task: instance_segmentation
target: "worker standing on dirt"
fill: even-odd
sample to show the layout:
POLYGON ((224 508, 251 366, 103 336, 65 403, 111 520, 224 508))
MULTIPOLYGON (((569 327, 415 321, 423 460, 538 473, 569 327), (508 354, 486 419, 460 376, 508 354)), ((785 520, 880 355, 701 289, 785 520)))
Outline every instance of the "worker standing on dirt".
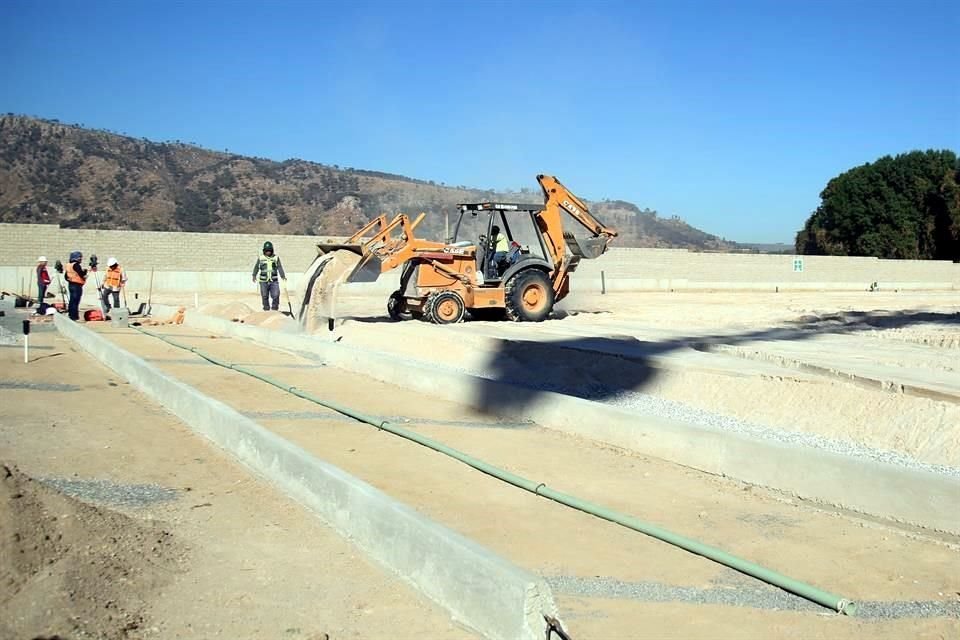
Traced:
POLYGON ((262 306, 264 311, 272 310, 276 311, 279 309, 280 293, 278 278, 286 280, 285 273, 279 257, 274 254, 273 244, 267 240, 263 246, 263 251, 254 266, 252 275, 254 283, 259 282, 262 301, 262 306))
POLYGON ((79 251, 74 251, 70 253, 69 264, 65 271, 65 276, 68 282, 69 296, 68 314, 71 320, 79 321, 79 308, 83 292, 83 287, 86 281, 88 270, 83 268, 82 263, 82 253, 79 251))
POLYGON ((487 256, 486 273, 486 278, 491 279, 495 279, 499 276, 498 271, 498 264, 505 259, 509 250, 509 243, 506 235, 501 232, 498 226, 493 226, 491 230, 490 249, 487 256))
POLYGON ((47 258, 40 255, 36 269, 38 292, 38 307, 36 313, 38 315, 45 315, 47 305, 45 302, 45 297, 48 286, 52 281, 47 269, 47 258))
POLYGON ((116 258, 110 257, 107 262, 108 267, 104 277, 101 298, 101 304, 105 317, 111 308, 109 297, 112 293, 113 299, 113 307, 120 308, 120 293, 127 280, 126 276, 116 258))

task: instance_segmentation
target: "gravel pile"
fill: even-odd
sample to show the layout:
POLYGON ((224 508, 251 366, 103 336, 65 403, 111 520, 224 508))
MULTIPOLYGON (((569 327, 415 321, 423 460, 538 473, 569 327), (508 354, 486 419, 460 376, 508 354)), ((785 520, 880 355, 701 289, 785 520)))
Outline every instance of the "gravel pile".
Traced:
POLYGON ((40 482, 56 489, 69 496, 88 503, 135 508, 147 507, 159 503, 174 500, 178 497, 178 492, 174 489, 154 484, 129 484, 117 483, 106 480, 82 480, 58 478, 42 478, 40 482))
MULTIPOLYGON (((676 586, 653 582, 627 582, 605 577, 588 578, 573 576, 544 576, 548 583, 558 593, 583 597, 594 597, 638 600, 645 602, 679 602, 695 604, 707 604, 777 610, 823 613, 830 610, 775 587, 751 580, 746 584, 719 584, 705 588, 676 586)), ((856 618, 877 620, 901 618, 928 618, 939 617, 960 618, 960 600, 954 601, 856 601, 856 618)))

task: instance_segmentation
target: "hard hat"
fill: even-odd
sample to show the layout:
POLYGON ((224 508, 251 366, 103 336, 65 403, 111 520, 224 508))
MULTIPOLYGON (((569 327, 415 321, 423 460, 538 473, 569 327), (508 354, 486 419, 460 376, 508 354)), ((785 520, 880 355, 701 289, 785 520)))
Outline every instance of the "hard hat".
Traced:
POLYGON ((73 251, 70 253, 69 260, 70 262, 78 261, 82 259, 82 252, 78 251, 73 251))
POLYGON ((44 256, 39 256, 37 260, 39 262, 47 262, 47 258, 44 256))
POLYGON ((271 242, 269 241, 265 241, 263 247, 263 251, 273 251, 273 246, 271 242))
POLYGON ((109 257, 111 258, 108 258, 107 265, 109 266, 113 266, 118 264, 117 259, 113 257, 109 257))

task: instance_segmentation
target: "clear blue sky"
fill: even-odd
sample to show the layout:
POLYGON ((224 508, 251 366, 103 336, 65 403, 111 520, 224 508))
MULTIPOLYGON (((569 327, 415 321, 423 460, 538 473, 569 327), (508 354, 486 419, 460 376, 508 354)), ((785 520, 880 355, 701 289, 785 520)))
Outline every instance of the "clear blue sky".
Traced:
POLYGON ((583 198, 621 198, 682 217, 702 229, 741 241, 792 241, 830 176, 883 155, 928 148, 960 149, 960 81, 957 74, 960 4, 953 0, 850 1, 480 2, 119 2, 51 2, 14 0, 3 5, 0 29, 0 109, 157 139, 191 141, 207 147, 279 159, 298 158, 486 188, 536 187, 536 173, 554 173, 583 198))

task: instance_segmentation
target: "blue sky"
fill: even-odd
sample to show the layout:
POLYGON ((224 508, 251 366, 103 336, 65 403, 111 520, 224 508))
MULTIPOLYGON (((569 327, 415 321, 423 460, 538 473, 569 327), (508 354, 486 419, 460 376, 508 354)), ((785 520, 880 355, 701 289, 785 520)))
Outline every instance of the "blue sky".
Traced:
POLYGON ((15 0, 4 4, 0 35, 0 112, 24 113, 161 140, 191 141, 206 147, 278 159, 293 157, 484 188, 536 187, 535 174, 552 173, 585 199, 620 198, 682 217, 705 230, 739 241, 792 241, 829 177, 883 155, 929 148, 960 149, 960 91, 956 63, 960 5, 951 0, 853 1, 487 2, 52 2, 15 0))

